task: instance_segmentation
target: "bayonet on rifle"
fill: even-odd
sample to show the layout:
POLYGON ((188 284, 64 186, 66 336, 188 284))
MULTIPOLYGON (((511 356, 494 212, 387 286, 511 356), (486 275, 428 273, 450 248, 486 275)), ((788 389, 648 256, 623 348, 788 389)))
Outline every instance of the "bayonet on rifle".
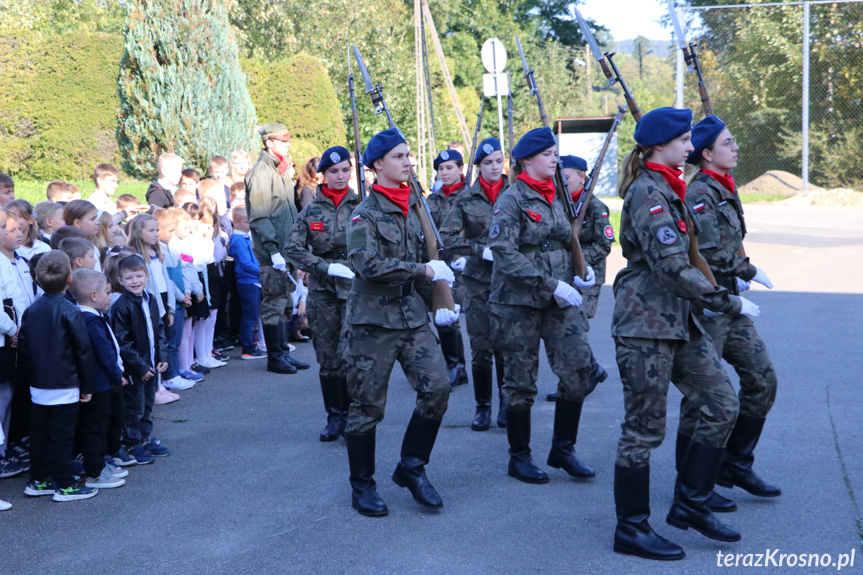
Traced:
POLYGON ((481 128, 484 104, 484 99, 480 96, 480 110, 477 116, 477 122, 469 155, 467 159, 468 161, 468 167, 465 182, 466 187, 471 185, 474 166, 474 162, 476 154, 478 142, 478 135, 481 128))
POLYGON ((357 191, 361 201, 365 199, 366 193, 364 170, 362 163, 362 153, 360 139, 359 125, 354 88, 354 78, 351 69, 351 64, 350 49, 348 46, 348 76, 349 92, 352 110, 352 118, 354 137, 354 153, 357 191))
POLYGON ((696 71, 698 78, 698 85, 702 103, 703 110, 706 116, 713 115, 712 108, 698 57, 695 43, 687 43, 683 29, 674 6, 674 0, 667 0, 669 13, 675 31, 675 35, 679 48, 683 53, 685 62, 688 67, 687 72, 696 71))
POLYGON ((509 156, 509 171, 510 169, 509 179, 510 185, 514 180, 514 160, 512 155, 512 151, 515 145, 514 139, 513 116, 512 94, 511 81, 511 74, 509 70, 507 72, 509 90, 508 91, 508 134, 509 156))
POLYGON ((607 85, 612 86, 617 80, 610 69, 603 53, 599 47, 588 25, 577 8, 573 4, 572 9, 583 36, 590 47, 595 59, 601 68, 608 81, 607 85))

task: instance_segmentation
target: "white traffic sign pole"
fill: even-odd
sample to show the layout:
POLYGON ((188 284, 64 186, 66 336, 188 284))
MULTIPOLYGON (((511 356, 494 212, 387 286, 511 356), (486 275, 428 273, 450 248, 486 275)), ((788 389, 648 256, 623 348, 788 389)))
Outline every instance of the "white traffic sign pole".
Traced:
POLYGON ((492 38, 485 41, 481 50, 481 56, 484 66, 489 73, 494 75, 494 95, 497 99, 497 105, 499 129, 499 139, 503 150, 504 141, 503 130, 502 93, 498 77, 505 69, 507 60, 507 56, 505 48, 502 42, 496 38, 492 38))

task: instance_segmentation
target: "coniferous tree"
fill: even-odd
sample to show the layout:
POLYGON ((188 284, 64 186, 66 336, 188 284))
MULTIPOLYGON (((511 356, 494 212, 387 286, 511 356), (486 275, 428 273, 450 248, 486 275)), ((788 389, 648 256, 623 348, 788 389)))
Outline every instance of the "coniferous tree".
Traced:
POLYGON ((118 82, 121 104, 116 135, 127 173, 142 178, 152 177, 155 173, 156 160, 161 153, 172 152, 182 156, 188 165, 205 167, 210 157, 217 154, 226 155, 237 147, 252 151, 258 146, 253 136, 256 115, 246 85, 246 78, 239 65, 237 44, 230 26, 226 7, 223 0, 128 0, 126 25, 124 31, 125 53, 120 66, 118 82))

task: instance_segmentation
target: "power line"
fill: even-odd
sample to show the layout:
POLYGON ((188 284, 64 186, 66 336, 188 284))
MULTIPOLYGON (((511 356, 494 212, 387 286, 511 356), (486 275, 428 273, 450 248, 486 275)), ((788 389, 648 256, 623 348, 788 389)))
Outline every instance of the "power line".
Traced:
POLYGON ((809 1, 801 0, 796 1, 782 2, 751 3, 742 4, 707 6, 680 6, 679 10, 704 11, 737 8, 779 7, 792 6, 797 6, 807 4, 811 5, 834 4, 859 3, 863 3, 863 0, 813 0, 809 1))

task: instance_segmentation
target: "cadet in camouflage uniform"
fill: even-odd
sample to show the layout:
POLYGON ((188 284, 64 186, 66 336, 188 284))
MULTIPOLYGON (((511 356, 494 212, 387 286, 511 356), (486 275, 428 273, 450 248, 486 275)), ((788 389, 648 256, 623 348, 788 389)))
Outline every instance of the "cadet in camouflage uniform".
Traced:
MULTIPOLYGON (((487 247, 490 222, 494 205, 506 187, 506 182, 503 176, 503 156, 500 143, 496 138, 488 138, 478 145, 475 160, 479 173, 477 181, 459 193, 452 202, 440 228, 440 233, 449 256, 463 256, 453 263, 453 267, 463 267, 460 280, 464 287, 463 304, 472 354, 472 368, 476 405, 476 412, 471 428, 477 432, 490 429, 492 392, 492 365, 493 357, 497 370, 497 382, 499 390, 503 384, 503 358, 495 351, 492 341, 488 303, 491 288, 492 260, 491 250, 487 247)), ((506 428, 506 421, 502 393, 499 393, 498 427, 506 428)))
MULTIPOLYGON (((715 116, 708 116, 693 128, 693 145, 695 149, 688 159, 689 163, 699 166, 699 171, 687 188, 686 202, 703 228, 698 238, 700 251, 707 261, 718 283, 731 293, 738 294, 740 289, 747 289, 750 281, 756 281, 772 289, 772 284, 763 271, 750 263, 741 250, 746 230, 742 208, 730 170, 736 167, 739 148, 723 122, 715 116)), ((723 315, 699 316, 699 322, 714 340, 719 355, 732 365, 740 377, 740 412, 728 442, 724 459, 717 483, 727 487, 738 486, 757 496, 774 497, 781 494, 780 488, 764 481, 752 469, 754 458, 753 452, 759 440, 766 417, 775 401, 777 386, 777 378, 765 344, 759 335, 750 317, 723 315)), ((677 452, 684 453, 698 418, 697 407, 685 399, 682 403, 677 452)), ((733 501, 713 493, 709 504, 714 511, 733 511, 737 507, 733 501)))
POLYGON ((324 151, 317 170, 324 175, 325 183, 317 187, 315 198, 300 212, 294 224, 290 240, 286 250, 289 259, 293 265, 309 273, 309 293, 307 301, 307 313, 313 337, 312 341, 320 368, 319 376, 327 419, 327 425, 320 435, 320 441, 334 441, 344 432, 350 400, 347 388, 343 356, 345 345, 342 335, 346 328, 346 298, 354 275, 347 260, 346 233, 352 211, 359 204, 359 196, 347 186, 351 178, 350 154, 346 148, 339 146, 324 151))
MULTIPOLYGON (((587 264, 595 271, 595 283, 592 287, 580 289, 583 299, 581 307, 589 321, 595 316, 599 297, 601 293, 601 286, 605 283, 606 271, 606 260, 614 240, 614 230, 610 223, 608 207, 592 193, 585 212, 585 217, 579 237, 579 241, 587 264)), ((588 165, 585 160, 577 156, 567 155, 560 158, 572 200, 577 203, 582 193, 587 176, 588 165)), ((589 393, 593 391, 598 384, 606 380, 608 375, 605 369, 591 355, 591 365, 589 393)), ((547 394, 547 401, 557 401, 557 392, 547 394)))
POLYGON ((723 541, 739 541, 739 531, 721 523, 706 505, 722 461, 724 447, 738 413, 738 401, 710 336, 704 333, 691 311, 691 304, 730 315, 758 314, 757 306, 710 283, 689 261, 688 215, 683 202, 685 187, 679 168, 693 148, 690 142, 692 111, 662 107, 647 114, 636 125, 635 138, 639 145, 625 159, 619 189, 624 200, 619 241, 628 266, 619 272, 614 284, 615 302, 612 329, 624 394, 625 411, 615 470, 615 501, 618 522, 614 537, 614 550, 651 559, 681 559, 686 555, 680 547, 656 534, 649 524, 649 496, 650 452, 661 444, 665 433, 668 381, 673 382, 698 409, 699 418, 680 467, 672 506, 667 517, 668 524, 685 529, 691 527, 708 537, 723 541))
POLYGON ((540 341, 544 341, 551 370, 559 377, 552 446, 547 462, 551 467, 563 469, 574 478, 589 478, 595 475, 592 469, 580 461, 574 451, 582 405, 588 389, 591 352, 587 342, 587 320, 580 308, 581 296, 569 282, 585 287, 592 285, 574 277, 570 249, 571 227, 560 200, 556 198, 553 177, 557 166, 555 137, 550 128, 538 128, 525 134, 511 152, 518 161, 516 182, 498 199, 493 212, 489 236, 494 261, 488 307, 491 314, 492 335, 504 358, 504 378, 503 393, 507 414, 507 432, 510 448, 509 475, 527 483, 546 483, 549 479, 545 472, 532 462, 530 446, 530 414, 536 392, 540 341))
POLYGON ((254 254, 259 263, 262 292, 261 317, 268 356, 267 371, 285 374, 294 374, 299 369, 309 369, 309 364, 291 357, 283 329, 292 315, 293 309, 291 294, 296 286, 288 277, 289 270, 283 253, 289 238, 297 212, 293 202, 292 167, 289 152, 291 137, 283 124, 267 124, 260 129, 263 147, 259 160, 247 174, 245 180, 248 213, 254 254))
MULTIPOLYGON (((465 178, 462 171, 464 165, 462 155, 457 150, 449 149, 440 152, 433 162, 433 166, 442 184, 441 188, 427 196, 427 202, 435 225, 440 229, 455 200, 465 188, 465 178)), ((463 338, 459 322, 451 326, 438 326, 438 334, 451 385, 455 386, 468 384, 463 338)), ((454 301, 461 305, 463 301, 463 287, 460 270, 454 268, 456 279, 453 290, 454 301)), ((447 252, 447 264, 452 264, 451 252, 447 252)))
MULTIPOLYGON (((406 429, 399 463, 393 475, 393 482, 410 490, 415 500, 427 507, 438 508, 443 505, 440 497, 427 479, 425 470, 445 411, 451 389, 439 345, 429 325, 430 280, 452 282, 455 278, 447 265, 441 261, 422 262, 428 258, 415 205, 419 200, 404 183, 411 175, 407 146, 401 132, 394 128, 376 134, 368 143, 362 162, 376 172, 376 181, 365 200, 354 210, 348 229, 348 257, 356 274, 347 301, 347 384, 352 399, 345 436, 348 450, 353 507, 361 514, 371 516, 387 515, 388 509, 375 490, 375 427, 383 419, 389 378, 395 361, 399 362, 408 380, 417 393, 416 408, 406 429)), ((459 315, 446 309, 437 311, 437 323, 454 323, 459 315)))

